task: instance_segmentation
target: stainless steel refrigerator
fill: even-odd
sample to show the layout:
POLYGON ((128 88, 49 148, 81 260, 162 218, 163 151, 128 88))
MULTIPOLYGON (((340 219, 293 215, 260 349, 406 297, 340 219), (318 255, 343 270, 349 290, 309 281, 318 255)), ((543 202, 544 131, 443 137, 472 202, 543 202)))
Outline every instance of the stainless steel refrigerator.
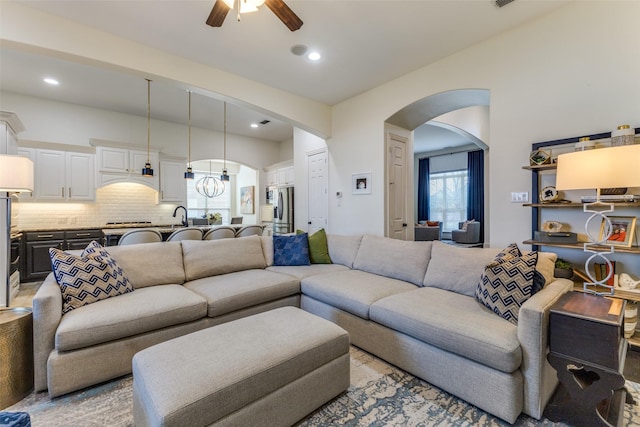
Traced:
POLYGON ((273 200, 274 208, 273 231, 273 235, 290 233, 294 232, 294 188, 290 186, 288 187, 277 187, 274 189, 273 200))

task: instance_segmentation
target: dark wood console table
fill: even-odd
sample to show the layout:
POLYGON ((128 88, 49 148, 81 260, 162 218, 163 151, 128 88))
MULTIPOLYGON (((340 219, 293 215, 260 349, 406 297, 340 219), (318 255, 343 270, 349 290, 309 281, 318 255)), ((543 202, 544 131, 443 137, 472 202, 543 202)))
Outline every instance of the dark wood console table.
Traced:
POLYGON ((567 292, 550 309, 550 353, 547 358, 558 374, 559 386, 545 410, 544 415, 551 420, 557 422, 562 421, 577 426, 618 426, 623 419, 624 405, 627 398, 623 373, 627 347, 627 343, 623 336, 624 308, 625 300, 602 297, 580 292, 567 292))

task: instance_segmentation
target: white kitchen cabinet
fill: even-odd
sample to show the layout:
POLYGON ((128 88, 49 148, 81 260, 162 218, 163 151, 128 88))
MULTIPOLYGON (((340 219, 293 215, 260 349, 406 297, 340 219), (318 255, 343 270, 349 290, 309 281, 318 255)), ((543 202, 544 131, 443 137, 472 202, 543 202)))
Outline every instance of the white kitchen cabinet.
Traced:
POLYGON ((32 200, 77 201, 95 200, 95 158, 94 154, 69 152, 55 150, 35 149, 35 155, 34 168, 35 174, 34 178, 35 182, 32 200))
POLYGON ((66 173, 66 183, 68 190, 66 194, 67 200, 71 200, 75 201, 82 200, 86 201, 95 200, 95 155, 82 153, 68 152, 65 153, 66 173))
POLYGON ((186 170, 186 163, 183 161, 168 160, 164 159, 160 161, 160 202, 176 202, 182 204, 184 204, 186 200, 186 181, 184 177, 184 173, 186 170))
POLYGON ((267 171, 266 173, 265 171, 265 176, 266 186, 273 186, 277 185, 277 171, 267 171))
POLYGON ((0 154, 4 154, 13 155, 17 154, 17 138, 15 135, 25 130, 23 125, 15 113, 0 111, 0 154))
POLYGON ((277 185, 293 185, 295 180, 294 166, 289 167, 281 168, 277 170, 277 185))
POLYGON ((157 151, 151 151, 149 154, 149 160, 154 171, 154 177, 146 177, 142 176, 142 170, 147 162, 147 151, 142 150, 105 146, 97 146, 96 151, 98 170, 98 186, 102 186, 119 182, 134 182, 146 185, 156 190, 159 190, 159 180, 158 176, 159 160, 159 155, 157 151))

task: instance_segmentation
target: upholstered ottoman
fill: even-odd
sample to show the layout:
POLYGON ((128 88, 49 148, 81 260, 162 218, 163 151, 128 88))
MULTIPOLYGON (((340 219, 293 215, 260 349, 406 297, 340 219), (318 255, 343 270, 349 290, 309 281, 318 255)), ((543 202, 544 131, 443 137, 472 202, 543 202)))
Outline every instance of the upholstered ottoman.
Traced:
POLYGON ((246 426, 255 425, 284 426, 293 424, 348 388, 350 382, 349 339, 347 332, 333 323, 293 307, 284 307, 209 328, 167 341, 138 352, 133 359, 133 400, 135 426, 246 426))

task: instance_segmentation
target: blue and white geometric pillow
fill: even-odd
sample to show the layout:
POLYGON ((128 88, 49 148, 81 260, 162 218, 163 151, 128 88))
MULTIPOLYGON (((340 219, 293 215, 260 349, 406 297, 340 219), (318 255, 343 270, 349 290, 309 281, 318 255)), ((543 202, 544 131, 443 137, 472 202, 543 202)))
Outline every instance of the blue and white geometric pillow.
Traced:
POLYGON ((537 252, 530 252, 521 256, 492 263, 485 268, 476 290, 476 299, 494 312, 512 323, 517 324, 519 309, 532 295, 535 268, 538 256, 537 252))
POLYGON ((493 266, 498 264, 498 263, 513 259, 522 256, 522 254, 518 247, 516 243, 512 243, 504 249, 498 253, 492 262, 487 266, 493 266))
POLYGON ((124 273, 123 269, 119 266, 106 249, 101 246, 98 242, 92 241, 84 250, 81 256, 95 259, 101 262, 107 263, 112 269, 112 273, 117 281, 122 284, 126 289, 130 288, 133 292, 133 287, 124 273))
POLYGON ((54 275, 63 295, 63 314, 75 309, 101 300, 133 291, 133 287, 113 258, 95 241, 90 243, 81 256, 72 255, 55 248, 50 248, 49 251, 54 275))
POLYGON ((310 265, 308 238, 308 233, 301 233, 303 234, 291 235, 273 235, 274 258, 273 265, 276 266, 293 266, 310 265))

